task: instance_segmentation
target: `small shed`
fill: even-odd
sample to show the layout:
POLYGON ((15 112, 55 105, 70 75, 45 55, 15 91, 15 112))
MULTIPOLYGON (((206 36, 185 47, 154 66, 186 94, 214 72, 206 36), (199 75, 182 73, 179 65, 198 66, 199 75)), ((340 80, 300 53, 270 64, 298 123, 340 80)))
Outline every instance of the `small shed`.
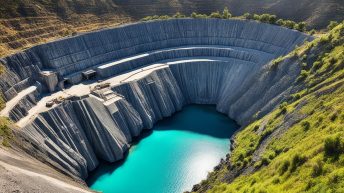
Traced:
POLYGON ((96 77, 96 71, 92 69, 90 70, 89 70, 82 72, 82 74, 83 78, 87 80, 92 79, 96 77))

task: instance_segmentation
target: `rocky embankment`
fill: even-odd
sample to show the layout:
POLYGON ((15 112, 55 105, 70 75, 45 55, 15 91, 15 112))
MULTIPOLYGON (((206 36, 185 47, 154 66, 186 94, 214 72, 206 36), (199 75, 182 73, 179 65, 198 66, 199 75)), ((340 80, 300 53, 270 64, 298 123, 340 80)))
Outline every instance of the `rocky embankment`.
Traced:
POLYGON ((15 132, 22 141, 25 151, 62 172, 75 179, 85 179, 90 171, 96 168, 100 159, 112 162, 122 159, 134 137, 138 136, 143 129, 150 129, 158 121, 182 109, 184 105, 192 103, 203 104, 216 104, 218 111, 226 114, 243 126, 271 111, 291 92, 290 83, 296 79, 301 70, 300 66, 294 64, 292 60, 275 69, 270 61, 288 53, 303 42, 313 38, 302 33, 284 28, 252 21, 208 19, 178 19, 172 20, 140 23, 82 35, 37 46, 20 53, 1 59, 6 69, 0 80, 1 91, 6 101, 14 106, 1 113, 10 116, 20 127, 15 132), (64 90, 57 93, 67 96, 62 103, 49 108, 44 107, 45 99, 54 95, 59 88, 64 90), (85 72, 90 72, 103 81, 108 83, 106 88, 99 88, 100 83, 85 80, 85 72), (92 85, 98 85, 97 89, 71 86, 79 83, 92 85), (35 92, 26 91, 31 86, 35 86, 35 92), (47 96, 46 92, 54 92, 47 96))

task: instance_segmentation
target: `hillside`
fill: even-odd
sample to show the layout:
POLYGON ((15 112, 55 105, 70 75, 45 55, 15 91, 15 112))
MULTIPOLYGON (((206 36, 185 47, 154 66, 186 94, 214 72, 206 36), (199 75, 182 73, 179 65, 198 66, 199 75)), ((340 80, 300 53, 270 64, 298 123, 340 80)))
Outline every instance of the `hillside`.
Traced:
POLYGON ((134 0, 123 1, 119 0, 114 0, 114 2, 133 18, 138 19, 150 15, 165 15, 163 14, 171 15, 178 11, 184 14, 188 15, 194 12, 209 14, 210 13, 219 10, 223 10, 224 7, 228 7, 235 16, 242 15, 247 12, 260 14, 265 13, 274 14, 281 18, 293 20, 297 22, 306 21, 310 27, 320 29, 326 27, 329 21, 334 20, 340 21, 344 19, 343 13, 344 11, 344 2, 341 0, 268 0, 261 1, 253 0, 248 0, 244 1, 240 0, 217 0, 211 1, 197 0, 193 1, 187 0, 161 0, 157 1, 149 0, 141 0, 140 3, 134 0))
POLYGON ((310 28, 314 28, 321 29, 326 27, 329 21, 334 20, 340 21, 344 19, 344 2, 340 0, 304 0, 300 1, 280 0, 263 1, 249 0, 244 3, 239 0, 223 0, 209 1, 199 0, 195 1, 183 0, 161 0, 157 1, 147 0, 136 1, 132 0, 125 1, 119 0, 104 0, 100 1, 94 0, 89 1, 77 0, 0 0, 0 56, 8 55, 29 47, 52 40, 82 32, 108 27, 139 20, 145 16, 154 15, 172 15, 178 12, 189 15, 193 12, 203 13, 208 14, 215 11, 220 10, 227 6, 234 15, 242 15, 247 12, 252 13, 268 13, 277 15, 280 18, 293 20, 297 22, 306 21, 310 28))
POLYGON ((220 164, 207 180, 194 187, 194 192, 322 192, 343 192, 344 167, 344 143, 343 132, 344 116, 343 112, 344 84, 344 22, 327 34, 297 49, 286 57, 277 59, 270 64, 271 72, 266 77, 273 76, 275 71, 287 65, 296 64, 300 65, 302 69, 298 77, 289 88, 293 92, 280 106, 270 113, 247 126, 234 137, 234 149, 229 157, 220 164))
POLYGON ((22 0, 11 1, 7 0, 0 0, 0 56, 4 56, 35 45, 66 36, 73 35, 77 32, 82 32, 114 26, 129 22, 132 20, 127 16, 115 5, 110 1, 62 1, 22 0))

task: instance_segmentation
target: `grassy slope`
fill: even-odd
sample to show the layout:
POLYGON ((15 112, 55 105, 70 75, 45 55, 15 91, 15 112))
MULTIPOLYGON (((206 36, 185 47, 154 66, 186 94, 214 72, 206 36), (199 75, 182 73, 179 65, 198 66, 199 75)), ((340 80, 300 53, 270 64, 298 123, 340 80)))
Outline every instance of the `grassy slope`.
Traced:
POLYGON ((210 178, 201 183, 203 187, 212 187, 208 192, 214 193, 219 192, 344 192, 344 82, 344 22, 329 33, 295 50, 293 55, 298 55, 303 69, 297 81, 306 88, 294 94, 290 99, 268 115, 246 127, 235 136, 236 146, 231 155, 230 161, 234 165, 230 167, 222 165, 220 170, 210 174, 210 178), (265 139, 281 126, 287 122, 286 117, 292 114, 304 117, 297 123, 287 128, 284 133, 270 140, 259 154, 255 151, 265 139), (229 170, 239 170, 244 171, 245 175, 241 175, 229 183, 225 180, 229 170), (253 168, 250 172, 249 168, 253 168))
POLYGON ((82 32, 96 30, 101 28, 114 26, 132 21, 131 19, 110 0, 99 1, 95 0, 82 1, 68 0, 0 0, 0 57, 14 53, 29 47, 59 38, 75 34, 77 32, 82 32))

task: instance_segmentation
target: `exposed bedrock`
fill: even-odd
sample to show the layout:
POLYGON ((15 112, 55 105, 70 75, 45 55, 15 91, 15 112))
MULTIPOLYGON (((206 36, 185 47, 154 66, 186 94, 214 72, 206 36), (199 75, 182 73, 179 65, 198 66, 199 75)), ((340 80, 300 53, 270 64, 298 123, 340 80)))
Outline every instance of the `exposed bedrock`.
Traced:
POLYGON ((120 74, 130 76, 123 80, 113 83, 110 87, 93 91, 82 97, 73 97, 56 106, 41 113, 20 130, 21 135, 33 144, 41 154, 47 155, 45 161, 71 176, 83 179, 97 166, 100 159, 112 162, 122 159, 134 137, 139 136, 143 129, 151 129, 156 122, 182 109, 183 106, 191 103, 206 104, 216 104, 218 111, 226 114, 242 125, 247 124, 255 118, 262 116, 270 111, 295 89, 293 83, 300 72, 300 68, 292 58, 274 68, 268 63, 276 57, 289 53, 296 45, 313 38, 299 32, 276 26, 251 21, 207 19, 180 19, 140 23, 77 36, 38 46, 21 53, 2 59, 7 71, 0 79, 1 90, 6 100, 11 102, 15 99, 19 101, 9 113, 16 122, 28 113, 29 109, 34 107, 39 99, 36 93, 23 94, 30 85, 37 84, 42 85, 42 89, 37 89, 38 95, 42 92, 56 89, 57 81, 73 83, 83 81, 82 73, 88 70, 95 70, 99 78, 110 78, 120 74), (160 64, 164 66, 150 70, 148 74, 141 68, 160 64), (135 74, 129 73, 136 70, 135 74))
POLYGON ((105 89, 104 92, 111 92, 116 91, 110 99, 106 100, 94 95, 90 95, 83 99, 75 99, 75 101, 68 101, 46 112, 40 114, 33 122, 22 129, 23 134, 26 138, 35 142, 41 147, 53 162, 56 162, 69 173, 83 179, 87 178, 87 172, 93 170, 98 164, 98 159, 100 159, 112 162, 122 159, 124 154, 128 149, 133 137, 138 136, 143 128, 151 128, 155 122, 181 109, 183 105, 183 97, 179 88, 169 68, 162 68, 137 81, 125 83, 121 85, 114 87, 110 90, 105 89))
POLYGON ((104 100, 96 96, 91 95, 85 98, 67 102, 42 114, 22 130, 27 138, 38 142, 49 156, 52 161, 56 162, 73 175, 85 179, 87 172, 92 170, 98 165, 98 158, 111 162, 121 159, 129 147, 133 137, 138 136, 143 128, 148 129, 153 127, 154 123, 163 118, 171 115, 182 108, 186 104, 192 103, 207 104, 216 104, 219 111, 227 114, 235 119, 241 124, 245 124, 252 119, 253 114, 261 110, 261 116, 266 113, 283 99, 283 94, 287 92, 300 70, 299 65, 281 64, 281 70, 272 70, 268 67, 263 68, 255 80, 250 82, 245 91, 241 90, 240 86, 251 73, 252 66, 238 63, 230 63, 214 61, 208 62, 179 63, 157 70, 138 80, 122 84, 111 88, 114 93, 114 97, 108 100, 104 100), (246 93, 237 97, 236 92, 244 92, 246 93), (230 101, 230 103, 220 106, 223 101, 230 101))
POLYGON ((11 99, 19 92, 36 81, 42 82, 46 90, 52 90, 54 85, 50 84, 57 81, 53 76, 46 76, 46 71, 50 71, 56 74, 60 81, 69 80, 73 83, 75 79, 80 80, 81 72, 90 68, 107 73, 103 76, 115 75, 130 69, 168 58, 197 56, 197 52, 207 56, 223 55, 225 57, 231 53, 227 48, 227 55, 226 50, 222 49, 221 53, 215 54, 220 50, 208 49, 195 49, 181 50, 177 47, 203 46, 224 47, 243 52, 256 53, 260 57, 270 59, 287 53, 293 49, 295 45, 299 44, 310 37, 302 33, 277 26, 250 21, 238 20, 203 19, 177 19, 173 20, 148 22, 128 25, 121 27, 94 32, 68 38, 34 47, 20 53, 0 59, 7 70, 0 80, 1 90, 7 100, 11 99), (106 72, 103 65, 110 67, 106 72), (140 54, 139 58, 129 58, 140 54), (130 61, 119 61, 126 58, 130 61), (116 60, 114 65, 108 64, 116 60))

